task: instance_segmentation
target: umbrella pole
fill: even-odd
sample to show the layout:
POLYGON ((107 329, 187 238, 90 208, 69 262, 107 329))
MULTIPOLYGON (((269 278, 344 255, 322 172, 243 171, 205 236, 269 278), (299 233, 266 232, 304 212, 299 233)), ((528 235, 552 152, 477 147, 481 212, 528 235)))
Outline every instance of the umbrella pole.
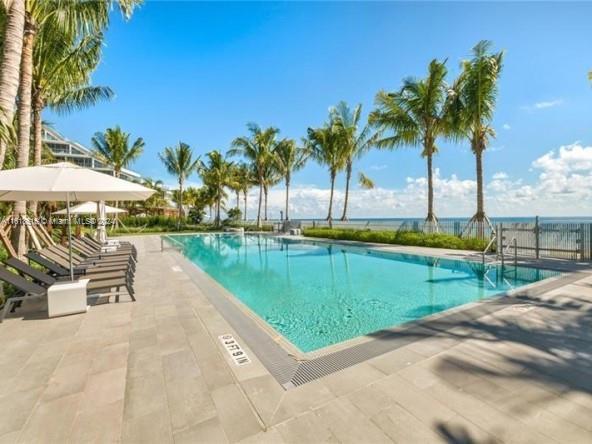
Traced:
POLYGON ((70 210, 69 193, 66 194, 67 214, 67 220, 69 251, 69 257, 70 277, 71 281, 74 281, 73 265, 72 252, 72 238, 71 229, 70 210))

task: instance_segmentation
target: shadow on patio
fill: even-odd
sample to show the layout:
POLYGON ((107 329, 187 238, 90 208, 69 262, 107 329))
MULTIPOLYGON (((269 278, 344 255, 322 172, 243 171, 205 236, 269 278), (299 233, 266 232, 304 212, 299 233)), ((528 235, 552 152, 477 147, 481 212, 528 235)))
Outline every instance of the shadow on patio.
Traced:
MULTIPOLYGON (((437 348, 441 340, 443 354, 438 355, 432 371, 445 381, 464 381, 476 376, 485 380, 490 389, 475 396, 498 410, 529 423, 543 421, 544 416, 557 417, 579 427, 581 431, 592 432, 592 363, 592 299, 588 300, 584 297, 589 285, 579 283, 555 292, 553 298, 521 295, 512 297, 513 303, 501 310, 477 319, 471 319, 454 316, 434 320, 419 327, 396 333, 399 338, 404 337, 413 341, 429 340, 437 348), (446 352, 452 339, 455 346, 450 353, 446 352)), ((441 422, 433 426, 448 442, 472 443, 478 441, 461 425, 441 422)), ((457 387, 468 392, 470 388, 461 387, 457 387)), ((389 336, 378 339, 390 340, 389 336)))

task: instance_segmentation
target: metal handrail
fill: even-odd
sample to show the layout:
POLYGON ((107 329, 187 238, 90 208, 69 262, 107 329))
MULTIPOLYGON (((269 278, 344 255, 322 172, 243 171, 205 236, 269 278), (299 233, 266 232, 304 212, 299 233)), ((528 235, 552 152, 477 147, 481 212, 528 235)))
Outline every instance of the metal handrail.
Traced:
MULTIPOLYGON (((506 246, 506 250, 508 250, 512 245, 514 248, 514 266, 518 265, 517 264, 517 238, 513 236, 510 242, 512 243, 506 246)), ((501 251, 501 258, 502 266, 504 263, 504 249, 503 242, 502 240, 501 251)))
POLYGON ((482 262, 484 265, 485 261, 485 256, 486 254, 490 249, 496 240, 497 238, 498 237, 494 234, 486 247, 482 252, 482 262))

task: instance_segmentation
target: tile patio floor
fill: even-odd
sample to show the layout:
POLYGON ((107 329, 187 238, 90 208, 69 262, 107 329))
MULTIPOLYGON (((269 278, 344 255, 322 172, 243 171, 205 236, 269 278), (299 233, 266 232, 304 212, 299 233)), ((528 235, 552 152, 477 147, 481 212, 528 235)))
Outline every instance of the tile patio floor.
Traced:
POLYGON ((243 343, 254 363, 240 367, 234 366, 216 336, 234 332, 192 280, 176 266, 175 252, 161 252, 158 236, 133 237, 140 254, 136 278, 137 302, 93 306, 87 314, 47 319, 37 305, 24 307, 0 326, 0 443, 37 442, 222 443, 226 442, 281 443, 353 442, 358 443, 393 442, 425 443, 430 442, 555 442, 592 443, 592 275, 584 275, 579 281, 476 320, 466 322, 449 331, 422 338, 402 348, 285 392, 243 343))

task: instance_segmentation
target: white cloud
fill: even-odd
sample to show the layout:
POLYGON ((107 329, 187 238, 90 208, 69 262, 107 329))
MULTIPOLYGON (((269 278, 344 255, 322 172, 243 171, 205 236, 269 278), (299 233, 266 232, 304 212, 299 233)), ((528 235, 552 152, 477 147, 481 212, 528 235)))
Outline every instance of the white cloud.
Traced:
POLYGON ((538 102, 533 105, 537 109, 542 109, 554 107, 562 104, 564 100, 560 99, 555 100, 538 102))
POLYGON ((592 146, 585 147, 578 143, 560 147, 557 153, 551 151, 537 159, 532 164, 533 169, 540 170, 539 181, 541 191, 554 195, 562 195, 564 199, 568 196, 578 196, 578 198, 585 199, 592 197, 592 191, 590 185, 592 182, 592 146))
POLYGON ((505 180, 509 178, 508 174, 504 172, 496 172, 492 177, 493 180, 505 180))
MULTIPOLYGON (((163 183, 164 188, 168 190, 177 190, 179 189, 179 185, 177 181, 168 181, 163 183)), ((190 187, 200 188, 203 184, 202 182, 194 181, 189 180, 184 182, 184 188, 186 189, 190 187)))
POLYGON ((540 171, 536 181, 532 184, 524 184, 522 179, 512 180, 506 175, 494 175, 492 181, 488 185, 488 190, 494 193, 490 198, 501 214, 516 215, 527 213, 531 215, 536 214, 560 216, 583 215, 589 215, 592 211, 592 192, 589 185, 592 181, 592 145, 588 148, 576 143, 560 147, 558 151, 551 151, 536 159, 531 163, 532 171, 540 171))
MULTIPOLYGON (((405 186, 401 189, 389 189, 378 187, 372 190, 352 189, 349 196, 348 213, 349 217, 411 217, 420 215, 424 213, 427 200, 427 179, 423 177, 407 177, 405 186)), ((450 208, 449 215, 460 215, 470 212, 472 208, 476 186, 473 180, 461 180, 455 175, 445 178, 440 176, 440 172, 437 168, 434 172, 434 179, 435 199, 439 207, 446 207, 450 208)), ((290 193, 290 212, 292 217, 298 217, 307 218, 311 217, 322 218, 327 215, 330 189, 312 186, 295 186, 290 193)), ((275 218, 279 217, 279 211, 284 209, 285 201, 285 190, 281 187, 270 190, 268 201, 268 216, 275 218)), ((339 217, 343 209, 344 193, 342 189, 336 189, 334 193, 333 217, 339 217)), ((254 218, 257 210, 257 190, 252 190, 249 196, 248 214, 249 218, 254 218)))
POLYGON ((554 99, 552 100, 544 101, 540 101, 530 105, 526 105, 522 107, 524 109, 530 111, 538 110, 556 107, 561 105, 564 103, 563 99, 554 99))
MULTIPOLYGON (((574 143, 549 152, 535 159, 531 164, 532 171, 538 174, 533 182, 527 184, 523 178, 513 177, 504 171, 496 171, 485 184, 486 208, 489 214, 495 216, 532 216, 536 214, 550 216, 589 216, 592 212, 592 147, 574 143)), ((371 190, 352 189, 349 199, 349 217, 420 217, 425 214, 427 205, 427 179, 423 177, 407 177, 403 186, 398 188, 378 188, 371 190)), ((439 217, 471 216, 475 209, 476 182, 473 177, 461 178, 454 174, 444 178, 437 168, 434 173, 435 207, 439 217)), ((330 192, 328 188, 315 185, 299 185, 291 189, 290 209, 293 218, 326 217, 330 192)), ((279 211, 284 209, 285 196, 283 187, 279 186, 270 191, 269 202, 269 216, 275 218, 279 217, 279 211)), ((340 217, 343 208, 344 194, 342 189, 335 189, 333 217, 340 217)), ((249 218, 255 217, 257 206, 257 189, 253 189, 249 196, 249 218)))
POLYGON ((510 130, 511 128, 511 127, 508 123, 504 123, 502 126, 503 129, 506 130, 510 130))

